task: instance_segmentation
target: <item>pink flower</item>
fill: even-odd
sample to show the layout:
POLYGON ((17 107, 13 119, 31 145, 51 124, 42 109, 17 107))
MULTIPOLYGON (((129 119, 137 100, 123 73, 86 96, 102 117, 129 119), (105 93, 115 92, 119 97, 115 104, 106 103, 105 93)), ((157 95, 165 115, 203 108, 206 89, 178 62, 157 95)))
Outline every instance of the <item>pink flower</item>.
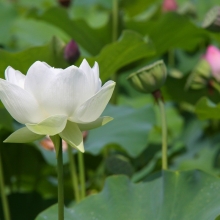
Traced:
POLYGON ((176 0, 165 0, 163 1, 162 10, 165 12, 172 11, 176 11, 178 7, 176 0))
MULTIPOLYGON (((55 151, 54 145, 52 141, 49 136, 46 136, 40 143, 41 146, 45 149, 51 151, 55 151)), ((62 145, 63 151, 66 151, 68 146, 66 142, 63 140, 62 141, 62 145)))
POLYGON ((210 65, 213 77, 215 77, 217 81, 220 81, 220 50, 214 46, 210 45, 212 46, 208 46, 206 53, 203 57, 209 64, 210 65))
POLYGON ((74 40, 71 40, 66 46, 64 50, 64 58, 71 64, 76 62, 80 56, 80 53, 79 48, 77 44, 74 40))
MULTIPOLYGON (((40 143, 41 146, 45 149, 51 151, 55 151, 54 145, 52 141, 49 136, 46 136, 40 143)), ((62 140, 62 147, 63 151, 66 151, 68 147, 68 143, 67 145, 66 141, 62 140)), ((83 140, 85 141, 88 135, 88 131, 84 131, 82 132, 83 134, 83 140)))

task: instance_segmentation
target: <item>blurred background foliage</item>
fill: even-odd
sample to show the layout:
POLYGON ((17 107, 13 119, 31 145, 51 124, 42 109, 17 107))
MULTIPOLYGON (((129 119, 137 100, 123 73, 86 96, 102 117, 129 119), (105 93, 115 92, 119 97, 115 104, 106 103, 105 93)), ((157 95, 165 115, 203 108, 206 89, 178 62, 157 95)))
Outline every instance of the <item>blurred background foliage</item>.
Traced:
MULTIPOLYGON (((180 170, 199 169, 216 176, 220 175, 220 137, 219 133, 220 125, 219 103, 220 99, 219 91, 210 86, 208 79, 204 81, 198 90, 190 86, 186 89, 189 78, 209 45, 220 47, 220 34, 211 32, 201 27, 206 14, 210 9, 219 4, 219 0, 177 0, 178 7, 176 11, 166 12, 162 11, 162 0, 119 0, 117 39, 113 37, 112 10, 112 0, 73 0, 69 6, 63 6, 69 1, 41 0, 36 1, 20 0, 0 0, 0 77, 4 79, 4 71, 9 65, 25 74, 32 63, 37 60, 44 61, 55 67, 66 68, 69 64, 79 65, 83 58, 87 59, 92 66, 96 60, 100 68, 100 76, 103 82, 113 77, 117 82, 116 97, 107 107, 103 115, 108 115, 116 118, 112 122, 100 128, 90 131, 85 140, 85 163, 87 195, 94 194, 102 190, 106 177, 115 174, 123 174, 128 176, 133 183, 147 180, 161 169, 161 128, 159 111, 155 102, 151 96, 138 93, 129 84, 126 79, 129 74, 158 59, 163 59, 168 67, 168 79, 162 89, 166 106, 166 110, 168 121, 169 166, 170 170, 180 170), (80 57, 70 63, 65 57, 65 50, 70 40, 74 40, 79 47, 80 57)), ((21 125, 14 121, 1 104, 0 115, 0 151, 3 163, 4 171, 12 218, 17 220, 34 219, 38 213, 56 202, 57 196, 56 161, 54 150, 45 149, 40 142, 29 144, 3 144, 3 140, 21 125)), ((74 197, 72 189, 67 153, 64 154, 65 202, 67 206, 73 206, 74 197)), ((125 179, 117 180, 120 187, 125 179)), ((3 215, 0 205, 0 220, 3 215)), ((87 200, 88 206, 92 204, 87 200)))

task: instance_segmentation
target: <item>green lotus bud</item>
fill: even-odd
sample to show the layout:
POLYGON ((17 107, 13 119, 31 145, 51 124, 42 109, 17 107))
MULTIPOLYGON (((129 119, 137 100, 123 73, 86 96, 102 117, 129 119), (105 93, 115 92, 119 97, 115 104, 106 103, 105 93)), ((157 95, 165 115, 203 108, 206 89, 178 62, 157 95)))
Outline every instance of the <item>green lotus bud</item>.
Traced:
POLYGON ((207 13, 203 22, 202 27, 213 32, 220 32, 220 6, 216 6, 214 7, 207 13))
POLYGON ((209 63, 203 58, 197 64, 188 78, 186 84, 185 89, 188 89, 189 87, 193 89, 201 89, 207 86, 208 81, 211 76, 211 71, 209 63))
POLYGON ((166 66, 162 60, 160 60, 137 71, 138 72, 133 73, 127 78, 133 87, 139 91, 145 93, 151 93, 161 88, 165 82, 167 74, 166 66))
POLYGON ((179 14, 184 15, 191 18, 196 18, 197 16, 196 8, 194 4, 193 3, 188 1, 189 2, 185 2, 178 10, 179 14))

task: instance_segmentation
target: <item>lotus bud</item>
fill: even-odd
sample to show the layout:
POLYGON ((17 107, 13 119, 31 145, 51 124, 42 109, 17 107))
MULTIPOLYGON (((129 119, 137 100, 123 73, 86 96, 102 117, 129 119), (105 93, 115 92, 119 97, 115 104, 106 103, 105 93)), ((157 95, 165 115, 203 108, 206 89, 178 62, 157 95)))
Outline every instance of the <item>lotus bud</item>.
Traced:
POLYGON ((64 57, 66 61, 67 61, 71 64, 75 62, 76 62, 76 61, 79 57, 80 56, 80 52, 77 44, 74 40, 71 40, 66 46, 64 50, 64 57))
POLYGON ((196 8, 194 4, 191 2, 186 2, 178 9, 178 13, 182 15, 184 15, 191 18, 196 18, 197 16, 196 8))
POLYGON ((213 76, 216 80, 220 82, 220 50, 214 46, 212 46, 212 45, 208 47, 206 53, 203 58, 208 62, 211 68, 211 72, 213 76))
POLYGON ((202 27, 213 32, 220 32, 220 6, 216 6, 214 7, 210 10, 207 13, 203 22, 202 27))
POLYGON ((71 2, 71 0, 59 0, 59 4, 64 7, 68 8, 70 6, 71 2))
POLYGON ((207 87, 208 82, 211 76, 211 71, 209 63, 204 59, 200 59, 200 60, 193 70, 188 79, 186 84, 185 89, 188 89, 189 87, 193 89, 201 89, 207 87))
MULTIPOLYGON (((52 141, 49 136, 47 136, 42 140, 40 141, 40 145, 45 149, 49 151, 55 151, 54 143, 52 141)), ((66 151, 68 147, 68 145, 66 141, 62 140, 62 147, 63 151, 66 151)), ((88 131, 83 131, 82 133, 83 137, 83 138, 84 143, 88 135, 88 131)))
MULTIPOLYGON (((49 136, 47 136, 42 140, 40 141, 40 145, 45 149, 51 151, 55 151, 55 148, 53 143, 49 136)), ((67 145, 66 141, 62 140, 62 147, 63 151, 66 151, 68 147, 68 143, 67 145)))
POLYGON ((175 0, 165 0, 163 1, 162 10, 165 12, 172 11, 176 11, 178 7, 178 6, 175 0))
POLYGON ((136 72, 131 74, 128 78, 129 81, 134 88, 139 91, 145 93, 152 93, 158 90, 162 87, 166 80, 167 74, 167 70, 165 65, 163 61, 161 60, 160 60, 139 70, 136 72))

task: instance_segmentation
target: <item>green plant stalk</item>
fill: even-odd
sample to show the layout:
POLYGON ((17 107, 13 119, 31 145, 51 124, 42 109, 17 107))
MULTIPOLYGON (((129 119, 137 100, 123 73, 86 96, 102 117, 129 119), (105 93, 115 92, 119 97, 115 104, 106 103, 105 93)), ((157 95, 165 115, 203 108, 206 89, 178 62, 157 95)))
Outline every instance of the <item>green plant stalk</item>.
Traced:
MULTIPOLYGON (((118 36, 118 0, 112 0, 112 41, 115 42, 117 40, 118 36)), ((111 103, 113 104, 117 104, 118 88, 117 83, 116 85, 111 99, 111 103)), ((117 73, 114 73, 112 77, 112 80, 116 82, 118 81, 118 77, 117 73)))
POLYGON ((78 153, 78 159, 79 175, 80 181, 81 191, 80 189, 81 195, 81 200, 85 198, 85 174, 84 161, 84 157, 83 153, 79 152, 78 153))
POLYGON ((161 118, 162 134, 162 169, 164 170, 168 169, 167 154, 167 128, 166 115, 165 110, 164 103, 161 97, 160 99, 159 97, 158 102, 158 103, 160 111, 161 118))
POLYGON ((57 164, 58 182, 58 212, 59 220, 64 220, 64 194, 63 177, 63 158, 62 143, 62 139, 60 138, 59 144, 60 145, 55 148, 60 150, 58 150, 57 160, 57 164))
POLYGON ((168 50, 168 63, 170 67, 174 67, 175 63, 175 52, 172 48, 169 52, 168 50))
POLYGON ((4 178, 2 165, 1 154, 0 155, 0 189, 2 201, 3 209, 5 220, 10 220, 11 218, 10 219, 10 214, 8 202, 6 193, 5 192, 4 178))
POLYGON ((112 29, 113 27, 112 36, 112 41, 115 42, 117 40, 118 36, 118 0, 113 0, 112 3, 113 4, 112 11, 112 26, 113 24, 112 29))
POLYGON ((80 201, 80 197, 78 185, 78 177, 76 171, 75 162, 75 158, 73 154, 72 153, 71 146, 68 145, 68 150, 69 164, 71 175, 72 180, 73 188, 74 193, 76 202, 78 203, 80 201))

